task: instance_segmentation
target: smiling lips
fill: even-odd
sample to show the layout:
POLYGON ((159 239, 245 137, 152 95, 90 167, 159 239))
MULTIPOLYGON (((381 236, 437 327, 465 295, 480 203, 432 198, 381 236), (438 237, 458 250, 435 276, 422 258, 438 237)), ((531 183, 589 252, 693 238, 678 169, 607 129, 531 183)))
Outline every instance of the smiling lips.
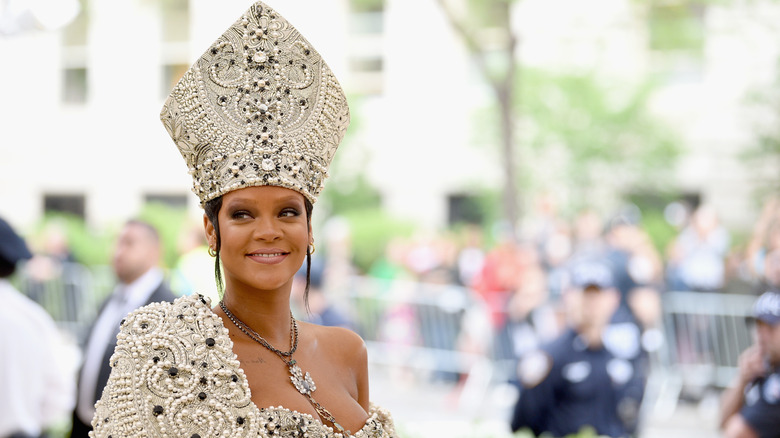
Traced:
POLYGON ((256 262, 264 264, 275 264, 280 263, 285 260, 285 259, 289 253, 278 249, 270 249, 266 250, 263 250, 248 254, 246 256, 256 262))

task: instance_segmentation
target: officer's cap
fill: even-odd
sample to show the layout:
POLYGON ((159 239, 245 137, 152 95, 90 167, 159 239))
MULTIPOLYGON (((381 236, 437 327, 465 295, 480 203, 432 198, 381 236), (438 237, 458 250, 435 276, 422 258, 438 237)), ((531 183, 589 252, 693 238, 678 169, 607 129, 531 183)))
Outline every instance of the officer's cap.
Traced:
POLYGON ((769 291, 761 295, 754 305, 753 314, 756 319, 771 325, 775 325, 780 323, 780 293, 769 291))
POLYGON ((601 290, 614 287, 614 281, 612 271, 609 265, 601 261, 583 261, 574 265, 571 270, 571 281, 574 286, 584 289, 595 287, 601 290))

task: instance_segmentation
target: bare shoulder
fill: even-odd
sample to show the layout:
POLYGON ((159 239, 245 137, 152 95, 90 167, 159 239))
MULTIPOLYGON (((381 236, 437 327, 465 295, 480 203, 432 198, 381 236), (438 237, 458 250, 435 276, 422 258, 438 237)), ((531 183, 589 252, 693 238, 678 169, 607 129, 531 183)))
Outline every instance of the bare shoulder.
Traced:
POLYGON ((336 353, 346 360, 353 361, 357 360, 364 361, 367 355, 365 342, 356 332, 342 327, 332 327, 316 325, 317 324, 302 323, 304 329, 310 332, 314 341, 317 346, 324 348, 331 352, 336 353))

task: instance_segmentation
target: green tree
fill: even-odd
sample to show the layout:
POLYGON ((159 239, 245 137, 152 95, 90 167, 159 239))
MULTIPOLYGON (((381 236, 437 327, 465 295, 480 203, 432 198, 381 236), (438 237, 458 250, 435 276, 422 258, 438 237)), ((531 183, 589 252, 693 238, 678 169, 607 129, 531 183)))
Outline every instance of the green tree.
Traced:
MULTIPOLYGON (((639 85, 625 83, 617 84, 593 73, 555 73, 521 66, 515 53, 519 37, 518 29, 512 27, 510 11, 518 0, 438 0, 439 5, 455 31, 460 36, 492 93, 494 100, 492 111, 483 111, 481 127, 494 125, 493 134, 501 146, 504 177, 503 200, 506 219, 514 226, 521 215, 519 198, 528 196, 537 184, 541 166, 554 162, 560 176, 555 182, 565 184, 572 194, 572 198, 586 203, 588 192, 597 183, 607 182, 624 190, 637 185, 657 186, 668 179, 662 174, 670 169, 678 149, 674 136, 647 109, 652 87, 652 81, 639 81, 639 85)), ((681 45, 687 48, 699 43, 694 29, 681 45)), ((668 38, 663 44, 675 46, 668 38)))
POLYGON ((502 168, 504 175, 503 197, 504 215, 510 226, 514 229, 520 217, 516 172, 517 161, 515 143, 516 130, 515 117, 517 93, 515 79, 519 67, 515 54, 518 38, 510 22, 510 7, 516 0, 437 0, 451 25, 464 42, 481 74, 489 86, 498 108, 498 116, 502 161, 502 168))
POLYGON ((749 97, 752 108, 762 115, 754 122, 756 137, 754 145, 743 153, 742 158, 747 164, 767 171, 761 173, 761 177, 756 194, 759 199, 765 199, 769 196, 780 194, 780 59, 778 59, 778 73, 772 88, 764 88, 754 93, 749 97))
MULTIPOLYGON (((571 199, 582 204, 572 206, 576 208, 587 205, 590 191, 594 186, 606 184, 625 194, 641 187, 643 191, 668 189, 670 165, 679 154, 679 147, 675 135, 648 111, 648 100, 654 87, 649 80, 637 86, 629 84, 620 86, 589 73, 556 73, 526 68, 516 84, 524 99, 518 104, 526 128, 525 145, 528 150, 527 155, 534 157, 547 156, 540 163, 557 167, 558 175, 566 176, 557 180, 571 195, 571 199)), ((521 174, 534 176, 538 162, 527 162, 521 174)))

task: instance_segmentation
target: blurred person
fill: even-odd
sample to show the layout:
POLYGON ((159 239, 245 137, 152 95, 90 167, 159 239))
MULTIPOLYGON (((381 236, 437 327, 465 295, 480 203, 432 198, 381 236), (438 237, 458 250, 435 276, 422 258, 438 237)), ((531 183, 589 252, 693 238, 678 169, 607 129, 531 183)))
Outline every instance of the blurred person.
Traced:
POLYGON ((179 295, 201 294, 216 301, 219 297, 214 283, 213 272, 213 259, 209 256, 206 238, 202 226, 190 226, 185 229, 179 237, 178 244, 178 249, 180 256, 173 271, 171 281, 171 288, 179 295))
POLYGON ((633 390, 639 383, 635 378, 635 370, 632 361, 624 357, 624 349, 619 345, 620 341, 609 335, 610 321, 620 302, 620 296, 614 285, 613 275, 608 265, 601 261, 581 261, 571 268, 572 288, 566 291, 564 297, 570 317, 570 327, 553 342, 525 355, 518 365, 520 393, 511 422, 513 432, 527 427, 537 436, 546 432, 557 437, 578 433, 583 427, 593 427, 598 434, 613 437, 623 437, 633 433, 642 393, 633 390))
POLYGON ((758 219, 755 223, 751 237, 745 249, 745 253, 746 269, 748 273, 754 280, 759 281, 764 270, 764 261, 766 255, 774 250, 780 249, 780 198, 774 196, 766 202, 758 219))
POLYGON ((747 291, 757 296, 766 291, 773 291, 780 292, 780 247, 763 255, 760 270, 756 272, 752 282, 747 291))
POLYGON ((764 265, 763 280, 767 289, 776 292, 780 292, 780 248, 772 251, 766 255, 764 265))
POLYGON ((327 276, 323 277, 320 289, 329 291, 337 299, 342 299, 348 288, 351 277, 357 273, 357 269, 353 262, 352 230, 348 220, 340 216, 334 216, 327 219, 322 227, 323 245, 324 249, 318 259, 323 259, 323 268, 327 266, 327 276))
POLYGON ((317 325, 346 328, 355 331, 355 324, 351 317, 332 302, 326 294, 323 288, 326 268, 324 263, 318 258, 313 258, 309 271, 308 294, 305 294, 307 281, 307 270, 305 266, 301 267, 295 275, 292 290, 292 302, 300 314, 304 315, 303 320, 317 325))
POLYGON ((394 236, 385 245, 383 253, 372 265, 369 270, 368 275, 376 279, 389 280, 411 280, 413 277, 407 268, 404 262, 411 247, 411 243, 404 238, 394 236))
POLYGON ((485 252, 483 246, 482 230, 479 226, 471 224, 465 227, 462 232, 464 241, 457 253, 456 259, 457 273, 457 278, 459 283, 467 287, 471 287, 474 283, 474 279, 478 274, 483 266, 485 258, 485 252))
POLYGON ((538 263, 538 256, 534 244, 518 243, 508 227, 497 230, 497 241, 494 247, 487 252, 482 269, 478 275, 474 278, 473 287, 474 292, 484 301, 491 314, 491 322, 494 332, 499 330, 504 326, 506 315, 506 307, 511 295, 518 287, 521 274, 527 266, 538 263))
POLYGON ((437 247, 437 237, 428 232, 422 232, 413 241, 406 255, 404 262, 407 267, 415 276, 417 281, 421 280, 430 272, 442 265, 443 261, 442 256, 437 247))
POLYGON ((725 438, 780 438, 780 293, 770 291, 761 295, 755 303, 753 314, 756 326, 756 343, 741 354, 738 363, 738 372, 730 387, 725 390, 721 397, 721 409, 720 426, 725 438))
POLYGON ((621 298, 620 306, 613 316, 611 323, 612 330, 622 323, 627 331, 640 331, 657 326, 661 317, 660 304, 660 293, 663 283, 663 263, 647 232, 640 227, 640 211, 635 207, 619 215, 611 221, 605 235, 605 253, 611 267, 621 298))
POLYGON ((521 359, 528 353, 536 350, 552 341, 560 335, 562 325, 555 303, 551 303, 549 299, 550 295, 547 285, 547 277, 540 265, 527 270, 522 274, 519 287, 512 295, 508 303, 506 324, 497 337, 497 357, 504 359, 510 358, 517 360, 521 359))
POLYGON ((146 304, 162 301, 172 301, 176 298, 165 282, 163 272, 159 266, 162 258, 162 248, 158 232, 151 224, 138 220, 131 220, 125 223, 118 236, 113 255, 112 266, 118 282, 111 295, 105 300, 89 333, 84 352, 84 359, 79 375, 77 390, 77 401, 73 416, 71 438, 86 437, 92 429, 90 424, 95 413, 95 405, 108 381, 111 368, 109 361, 117 343, 117 335, 120 330, 120 323, 128 313, 146 304))
POLYGON ((79 304, 82 300, 82 291, 79 282, 71 280, 78 276, 78 267, 74 267, 75 258, 70 248, 65 226, 61 220, 54 219, 46 224, 37 239, 33 240, 34 256, 25 265, 26 282, 25 289, 27 296, 38 303, 44 303, 51 299, 52 288, 48 283, 54 281, 62 281, 64 289, 65 314, 55 315, 58 320, 78 321, 79 304))
POLYGON ((605 241, 602 233, 604 228, 602 217, 596 211, 586 208, 578 213, 574 221, 572 243, 572 253, 571 258, 576 259, 586 259, 600 256, 605 250, 605 241))
POLYGON ((56 422, 65 418, 73 406, 74 389, 72 371, 67 365, 68 357, 67 346, 50 315, 40 306, 16 290, 9 280, 16 270, 17 264, 32 257, 27 245, 5 220, 0 219, 0 300, 3 304, 0 308, 0 404, 0 437, 17 438, 45 437, 46 430, 56 422))
POLYGON ((690 224, 683 228, 671 245, 668 256, 668 287, 672 290, 697 291, 721 291, 725 281, 725 260, 729 249, 730 239, 728 231, 720 224, 717 214, 713 208, 703 204, 697 208, 692 215, 690 224))

